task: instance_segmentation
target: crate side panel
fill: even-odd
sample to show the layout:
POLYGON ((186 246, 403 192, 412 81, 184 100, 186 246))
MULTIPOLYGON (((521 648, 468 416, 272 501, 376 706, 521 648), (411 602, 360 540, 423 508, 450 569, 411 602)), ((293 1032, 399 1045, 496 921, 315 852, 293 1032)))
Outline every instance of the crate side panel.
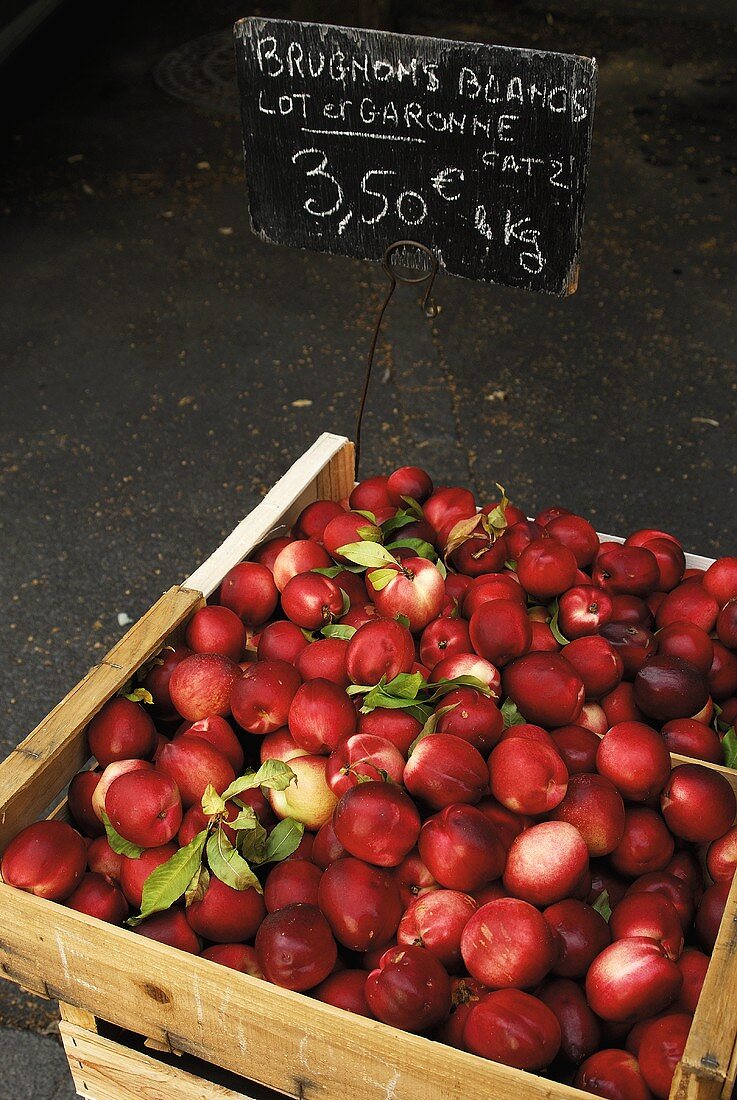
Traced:
POLYGON ((76 1090, 85 1100, 140 1100, 142 1095, 148 1100, 252 1100, 246 1093, 234 1091, 209 1082, 69 1023, 61 1023, 60 1032, 76 1090))
POLYGON ((711 1082, 716 1078, 719 1084, 717 1095, 721 1092, 724 1082, 728 1082, 734 1073, 735 1047, 737 1040, 737 876, 732 884, 707 974, 684 1052, 683 1065, 695 1075, 708 1076, 711 1082))
POLYGON ((464 1100, 469 1094, 492 1095, 502 1100, 523 1095, 529 1100, 583 1100, 585 1095, 578 1090, 488 1062, 326 1005, 142 938, 0 884, 0 903, 7 918, 0 939, 0 966, 7 975, 27 974, 31 985, 114 1024, 154 1038, 288 1095, 341 1100, 386 1100, 464 1100))

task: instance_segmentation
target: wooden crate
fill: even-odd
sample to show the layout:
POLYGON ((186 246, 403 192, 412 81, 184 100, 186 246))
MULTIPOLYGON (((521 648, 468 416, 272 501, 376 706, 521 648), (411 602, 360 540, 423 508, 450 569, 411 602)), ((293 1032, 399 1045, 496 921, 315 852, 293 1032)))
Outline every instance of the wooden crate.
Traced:
MULTIPOLYGON (((97 1100, 265 1100, 270 1090, 298 1098, 332 1100, 461 1100, 469 1095, 547 1100, 582 1100, 587 1094, 548 1079, 505 1067, 355 1015, 186 954, 0 883, 0 967, 3 975, 28 990, 62 1002, 61 1034, 79 1094, 97 1100)), ((84 730, 92 715, 168 640, 175 638, 189 617, 217 587, 225 573, 273 531, 289 526, 307 503, 319 498, 341 499, 354 484, 353 446, 344 438, 327 434, 320 437, 201 567, 182 586, 171 588, 0 766, 0 849, 20 829, 59 803, 70 779, 88 761, 84 730)), ((728 904, 684 1057, 673 1084, 671 1100, 715 1100, 730 1097, 737 1067, 737 879, 728 904)), ((723 773, 737 792, 737 772, 711 765, 723 773)))

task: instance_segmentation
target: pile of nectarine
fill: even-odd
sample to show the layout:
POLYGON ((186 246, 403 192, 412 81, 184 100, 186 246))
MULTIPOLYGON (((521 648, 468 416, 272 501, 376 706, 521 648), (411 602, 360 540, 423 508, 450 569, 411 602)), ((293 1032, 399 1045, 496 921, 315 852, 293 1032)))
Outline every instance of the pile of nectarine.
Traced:
POLYGON ((345 502, 318 500, 303 509, 290 534, 270 539, 225 576, 215 601, 192 615, 183 641, 163 651, 93 717, 86 732, 98 767, 75 775, 67 793, 73 826, 57 820, 33 823, 10 843, 1 862, 4 882, 245 973, 499 1062, 556 1077, 600 1096, 633 1100, 666 1096, 684 1048, 737 864, 736 804, 732 784, 710 764, 735 762, 737 705, 737 558, 721 558, 705 571, 688 567, 678 539, 659 530, 640 530, 623 542, 602 542, 587 519, 554 507, 530 520, 504 496, 479 509, 468 489, 434 486, 426 471, 409 467, 359 483, 345 502), (694 759, 673 766, 671 751, 694 759))

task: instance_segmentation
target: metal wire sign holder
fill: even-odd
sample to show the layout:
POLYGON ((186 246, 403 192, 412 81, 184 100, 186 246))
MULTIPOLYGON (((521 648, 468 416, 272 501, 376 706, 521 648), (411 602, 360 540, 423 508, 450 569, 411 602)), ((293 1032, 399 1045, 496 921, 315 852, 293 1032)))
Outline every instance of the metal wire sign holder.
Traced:
POLYGON ((382 268, 389 280, 389 289, 379 310, 369 351, 364 381, 356 420, 355 439, 355 457, 357 477, 360 467, 362 422, 368 394, 376 349, 385 313, 394 294, 398 283, 409 285, 427 284, 420 306, 426 317, 431 320, 439 314, 440 308, 431 297, 433 288, 439 265, 436 255, 428 246, 414 240, 400 240, 390 245, 385 251, 382 262, 382 268), (415 272, 400 271, 395 265, 396 261, 406 255, 408 249, 417 250, 425 261, 425 266, 420 270, 415 272))

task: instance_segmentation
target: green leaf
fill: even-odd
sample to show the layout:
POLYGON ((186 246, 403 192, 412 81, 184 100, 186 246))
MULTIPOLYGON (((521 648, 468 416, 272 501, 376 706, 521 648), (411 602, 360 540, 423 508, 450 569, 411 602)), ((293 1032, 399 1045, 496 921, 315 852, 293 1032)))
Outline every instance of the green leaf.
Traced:
POLYGON ((226 801, 216 790, 212 784, 208 784, 203 794, 201 802, 202 810, 205 815, 210 817, 225 813, 226 809, 226 801))
POLYGON ((122 692, 122 697, 134 702, 143 703, 149 705, 153 705, 154 701, 152 694, 147 690, 142 687, 139 687, 130 692, 122 692))
POLYGON ((729 722, 722 718, 723 708, 718 703, 714 702, 713 707, 714 705, 713 727, 720 737, 731 729, 729 722))
POLYGON ((610 902, 610 898, 607 890, 605 889, 600 894, 593 903, 593 908, 608 922, 611 916, 612 910, 610 902))
POLYGON ((228 826, 236 832, 240 830, 249 831, 253 831, 260 824, 257 816, 252 807, 245 805, 241 807, 237 816, 231 821, 227 821, 228 826))
POLYGON ((440 718, 445 714, 455 709, 458 703, 444 706, 437 709, 429 716, 422 729, 410 746, 408 752, 409 759, 418 743, 425 737, 435 734, 440 718))
POLYGON ((495 695, 486 683, 474 676, 470 675, 462 675, 452 678, 445 678, 439 681, 435 684, 428 685, 428 689, 431 693, 426 701, 433 702, 442 697, 451 691, 459 687, 470 687, 488 697, 495 695))
POLYGON ((405 615, 398 612, 394 619, 407 629, 409 629, 410 622, 409 618, 405 615))
POLYGON ((378 708, 385 709, 402 709, 422 724, 424 724, 431 713, 431 707, 426 704, 410 700, 400 699, 378 693, 369 700, 368 695, 360 709, 361 713, 367 714, 378 708))
POLYGON ((343 566, 339 565, 336 565, 328 567, 313 568, 310 572, 311 572, 325 576, 333 580, 339 573, 343 571, 343 566))
POLYGON ((349 641, 356 632, 356 628, 348 625, 332 623, 321 628, 320 632, 324 637, 345 639, 349 641))
POLYGON ((107 814, 103 810, 102 819, 106 833, 108 842, 113 851, 117 854, 126 856, 130 858, 137 859, 142 855, 144 849, 127 840, 118 833, 111 823, 107 814))
POLYGON ((350 598, 345 590, 341 588, 340 590, 342 595, 342 609, 341 616, 346 614, 350 610, 351 604, 350 598))
POLYGON ((508 525, 506 517, 506 509, 509 502, 505 489, 499 483, 495 483, 498 490, 499 489, 501 496, 500 504, 491 510, 486 521, 486 528, 492 535, 494 539, 498 538, 506 529, 508 525))
POLYGON ((207 857, 211 872, 221 881, 233 889, 243 891, 251 887, 263 894, 260 882, 246 861, 231 843, 223 831, 219 829, 207 842, 207 857))
POLYGON ((504 562, 505 568, 510 570, 516 572, 518 567, 517 565, 517 561, 511 559, 504 562))
POLYGON ((185 906, 189 907, 193 902, 202 900, 210 881, 210 873, 202 863, 195 872, 184 894, 185 902, 185 906))
POLYGON ((131 919, 136 923, 156 913, 167 909, 182 897, 189 887, 200 866, 208 832, 207 828, 195 836, 189 844, 179 850, 165 863, 154 869, 144 883, 140 916, 131 919))
POLYGON ((423 725, 427 720, 432 712, 432 708, 428 704, 409 705, 405 708, 408 713, 423 725))
POLYGON ((427 684, 420 672, 412 674, 400 674, 387 684, 383 678, 381 682, 373 687, 362 685, 352 685, 347 688, 348 695, 365 694, 360 713, 369 713, 375 709, 403 709, 424 724, 432 712, 432 704, 457 687, 466 686, 471 687, 487 696, 494 695, 484 682, 473 676, 460 676, 443 680, 436 684, 427 684))
POLYGON ((447 568, 444 562, 440 559, 434 564, 444 581, 447 578, 448 572, 447 568))
POLYGON ((373 710, 378 708, 383 709, 406 709, 415 704, 416 700, 410 697, 395 695, 388 693, 385 688, 378 685, 370 689, 363 701, 361 709, 363 713, 368 713, 373 710))
POLYGON ((226 801, 246 790, 262 787, 278 790, 285 790, 296 777, 292 769, 284 761, 270 759, 264 762, 259 769, 236 779, 223 793, 221 797, 226 801))
POLYGON ((400 538, 388 545, 387 549, 393 551, 400 548, 406 548, 414 550, 417 556, 421 557, 434 562, 437 560, 437 553, 434 547, 429 543, 420 538, 400 538))
POLYGON ((266 849, 263 862, 279 862, 284 860, 296 850, 302 839, 304 832, 304 825, 300 822, 290 818, 284 818, 270 832, 266 841, 266 849))
POLYGON ((500 709, 504 719, 504 728, 506 729, 512 726, 526 724, 526 719, 520 712, 515 704, 511 699, 507 698, 502 705, 500 709))
POLYGON ((401 674, 387 684, 383 677, 379 684, 372 687, 365 685, 351 685, 346 689, 349 696, 364 695, 360 713, 369 713, 377 708, 388 709, 402 709, 424 724, 432 713, 432 704, 457 687, 468 686, 489 697, 494 695, 486 683, 473 676, 460 676, 443 680, 436 684, 427 684, 420 672, 412 674, 401 674))
POLYGON ((380 543, 382 540, 382 533, 381 528, 375 525, 368 525, 358 529, 357 533, 363 541, 380 543))
POLYGON ((393 679, 386 684, 386 691, 390 694, 394 696, 406 699, 416 699, 418 694, 423 688, 427 686, 423 676, 419 671, 415 673, 400 673, 393 679))
POLYGON ((472 516, 461 519, 451 528, 446 541, 445 550, 445 557, 448 558, 477 531, 481 523, 481 518, 479 513, 472 516))
POLYGON ((368 510, 352 509, 352 512, 361 516, 369 521, 371 525, 377 526, 378 523, 376 515, 372 512, 368 510))
POLYGON ((356 574, 363 572, 362 566, 355 566, 348 564, 341 564, 328 567, 313 568, 310 572, 326 576, 333 580, 342 572, 348 572, 356 574))
POLYGON ((410 524, 417 522, 417 517, 404 510, 399 510, 395 516, 388 519, 381 526, 383 534, 385 540, 394 532, 410 524))
POLYGON ((366 568, 379 568, 385 565, 397 566, 396 559, 380 544, 372 542, 357 542, 347 544, 338 548, 338 552, 351 562, 366 568))
POLYGON ((730 727, 722 739, 722 746, 724 754, 724 761, 726 766, 732 768, 737 768, 737 735, 735 731, 735 727, 730 727))
POLYGON ((368 573, 368 578, 371 584, 376 591, 380 591, 385 588, 400 575, 400 570, 396 568, 380 568, 368 573))
POLYGON ((547 610, 550 617, 549 625, 551 632, 558 643, 563 646, 569 644, 569 640, 563 635, 558 626, 559 618, 559 603, 556 598, 548 607, 547 610))
POLYGON ((236 847, 239 854, 249 863, 257 864, 262 863, 265 851, 267 834, 265 829, 256 818, 253 830, 239 832, 237 836, 236 847))
POLYGON ((424 513, 420 504, 416 499, 408 495, 401 495, 400 499, 407 505, 406 511, 417 520, 420 520, 424 519, 424 513))

